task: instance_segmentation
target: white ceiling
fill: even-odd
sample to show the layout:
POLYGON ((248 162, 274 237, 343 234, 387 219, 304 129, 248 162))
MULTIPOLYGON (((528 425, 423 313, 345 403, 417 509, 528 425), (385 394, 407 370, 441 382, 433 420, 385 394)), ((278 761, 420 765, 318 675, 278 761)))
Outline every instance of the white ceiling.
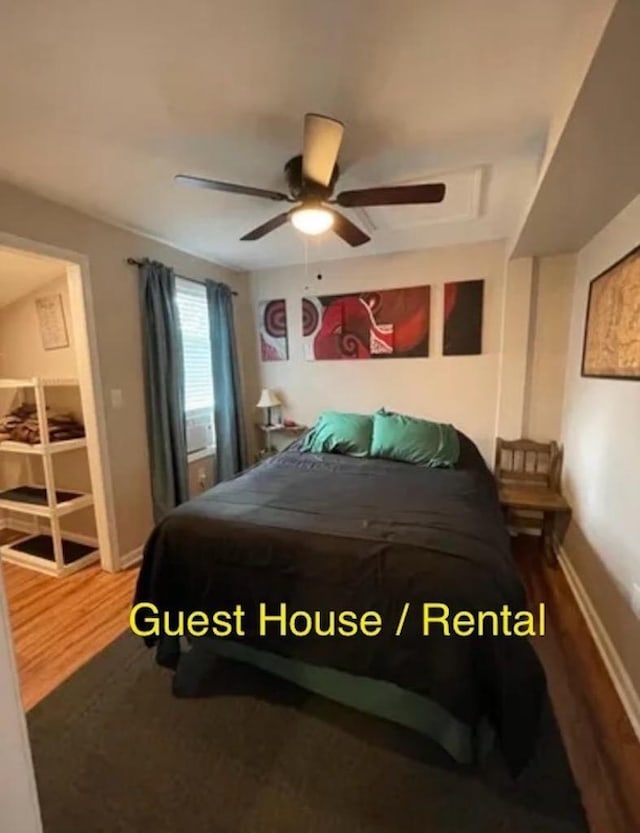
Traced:
POLYGON ((12 249, 0 247, 0 308, 5 306, 35 290, 52 280, 65 274, 66 263, 55 259, 37 255, 27 255, 12 249))
POLYGON ((553 157, 540 180, 534 200, 514 249, 515 256, 579 251, 612 217, 617 215, 640 191, 640 52, 637 47, 640 34, 640 2, 636 0, 621 0, 612 15, 572 110, 571 117, 561 135, 553 157))
POLYGON ((0 59, 0 176, 93 214, 155 236, 216 261, 245 269, 288 263, 511 236, 533 191, 550 124, 559 105, 584 74, 585 60, 595 45, 614 0, 267 0, 115 0, 100 2, 22 0, 4 7, 0 59), (347 129, 340 160, 343 174, 337 189, 409 181, 484 166, 479 208, 475 216, 453 219, 445 198, 441 216, 431 214, 417 222, 405 208, 406 224, 379 211, 373 242, 354 252, 332 236, 307 243, 288 225, 257 243, 240 243, 238 237, 279 210, 277 203, 183 188, 171 181, 179 171, 270 188, 283 188, 282 165, 301 149, 302 119, 306 111, 323 112, 344 120, 347 129))

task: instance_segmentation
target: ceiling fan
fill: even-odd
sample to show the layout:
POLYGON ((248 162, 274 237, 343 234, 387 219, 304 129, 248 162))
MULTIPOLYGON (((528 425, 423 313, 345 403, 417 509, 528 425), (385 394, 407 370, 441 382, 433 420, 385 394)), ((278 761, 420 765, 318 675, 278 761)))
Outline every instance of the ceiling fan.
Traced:
POLYGON ((359 246, 369 241, 370 237, 349 219, 331 206, 336 205, 346 208, 437 203, 441 202, 445 195, 445 183, 434 183, 347 190, 332 196, 340 172, 337 161, 345 126, 338 120, 322 115, 310 113, 305 116, 303 154, 295 156, 286 163, 284 170, 290 194, 269 190, 181 174, 174 177, 177 182, 202 188, 296 204, 293 208, 277 215, 243 236, 242 241, 258 240, 289 221, 301 232, 312 235, 320 234, 330 229, 351 246, 359 246))

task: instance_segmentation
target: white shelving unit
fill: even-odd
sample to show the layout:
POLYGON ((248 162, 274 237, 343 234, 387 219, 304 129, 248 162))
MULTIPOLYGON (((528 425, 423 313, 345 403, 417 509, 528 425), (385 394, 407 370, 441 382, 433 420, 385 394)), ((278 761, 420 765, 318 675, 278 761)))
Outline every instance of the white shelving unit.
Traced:
POLYGON ((49 378, 34 377, 30 378, 0 378, 0 389, 5 388, 18 388, 57 387, 77 387, 79 383, 77 378, 70 377, 64 378, 49 377, 49 378))
POLYGON ((41 459, 44 476, 44 484, 27 483, 0 495, 0 515, 7 513, 24 514, 32 519, 25 536, 0 547, 0 556, 8 561, 30 567, 51 575, 60 576, 77 570, 100 558, 95 540, 61 531, 59 518, 94 504, 92 494, 56 490, 53 462, 53 456, 88 447, 85 438, 54 442, 50 442, 46 412, 46 392, 48 388, 76 387, 79 380, 71 378, 36 378, 22 379, 0 379, 0 389, 33 390, 41 442, 36 444, 8 441, 0 442, 0 453, 24 454, 31 460, 35 455, 41 459), (45 534, 40 527, 40 519, 48 520, 48 528, 45 534), (78 544, 86 551, 78 555, 78 544), (43 554, 43 550, 48 550, 48 539, 51 540, 50 550, 43 554), (33 542, 33 552, 27 552, 33 542), (73 555, 66 556, 68 552, 74 549, 73 555), (15 492, 10 497, 7 492, 15 492))
MULTIPOLYGON (((6 451, 37 456, 43 454, 45 450, 43 443, 31 444, 12 441, 0 441, 0 451, 6 451)), ((87 447, 86 438, 77 438, 79 439, 66 440, 54 442, 49 445, 48 453, 53 454, 74 450, 87 447)))

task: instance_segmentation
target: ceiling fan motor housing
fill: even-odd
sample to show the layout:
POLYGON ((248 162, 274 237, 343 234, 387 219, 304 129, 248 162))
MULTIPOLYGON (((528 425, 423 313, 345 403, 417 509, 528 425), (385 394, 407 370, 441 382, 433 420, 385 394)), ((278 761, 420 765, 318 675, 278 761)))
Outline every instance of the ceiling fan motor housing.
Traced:
POLYGON ((333 192, 334 188, 339 176, 339 166, 335 163, 329 185, 325 187, 319 183, 309 180, 304 180, 302 172, 303 158, 301 154, 293 157, 285 164, 284 169, 285 176, 291 196, 295 199, 304 200, 309 198, 321 201, 330 198, 333 192))

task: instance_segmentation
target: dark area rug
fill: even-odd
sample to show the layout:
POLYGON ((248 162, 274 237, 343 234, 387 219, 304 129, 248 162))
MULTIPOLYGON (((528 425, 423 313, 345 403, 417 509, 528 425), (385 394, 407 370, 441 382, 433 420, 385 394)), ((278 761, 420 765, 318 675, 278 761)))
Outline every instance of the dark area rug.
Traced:
POLYGON ((481 770, 457 766, 439 748, 411 732, 338 705, 258 671, 228 661, 220 665, 215 682, 215 697, 197 700, 176 700, 170 693, 170 673, 155 666, 152 656, 135 636, 125 634, 30 712, 28 720, 46 833, 324 833, 501 833, 584 833, 588 829, 553 716, 547 710, 536 759, 517 781, 509 779, 496 752, 481 770))

